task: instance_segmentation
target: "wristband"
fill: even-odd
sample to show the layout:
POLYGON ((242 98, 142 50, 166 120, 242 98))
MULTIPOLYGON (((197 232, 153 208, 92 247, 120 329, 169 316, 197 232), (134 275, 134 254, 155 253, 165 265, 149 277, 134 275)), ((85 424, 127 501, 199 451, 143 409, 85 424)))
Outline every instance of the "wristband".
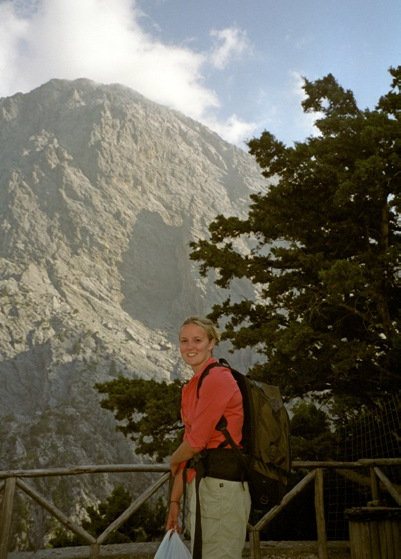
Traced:
POLYGON ((170 504, 173 503, 177 503, 179 506, 180 502, 181 501, 175 500, 170 500, 170 504))

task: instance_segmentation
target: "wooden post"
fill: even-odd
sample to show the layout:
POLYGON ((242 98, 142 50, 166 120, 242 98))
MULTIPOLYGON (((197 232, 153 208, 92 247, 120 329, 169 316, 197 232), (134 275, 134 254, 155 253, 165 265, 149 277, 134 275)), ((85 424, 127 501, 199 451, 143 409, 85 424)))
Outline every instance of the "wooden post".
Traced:
POLYGON ((252 527, 249 531, 250 554, 251 559, 261 559, 260 538, 260 532, 252 527))
POLYGON ((370 467, 370 471, 371 487, 372 500, 377 504, 378 504, 380 499, 379 486, 374 467, 370 467))
POLYGON ((6 478, 5 484, 2 505, 0 513, 0 559, 7 559, 10 531, 12 518, 14 494, 15 493, 16 479, 15 477, 6 478))
POLYGON ((324 497, 323 470, 319 467, 316 471, 315 484, 315 507, 317 531, 318 545, 318 555, 319 559, 328 559, 327 541, 325 520, 324 497))
POLYGON ((345 514, 349 521, 351 558, 354 559, 399 559, 401 546, 401 509, 397 507, 366 506, 368 507, 356 507, 346 510, 345 514))
POLYGON ((89 558, 91 559, 95 559, 99 557, 100 553, 100 545, 97 543, 92 543, 90 547, 90 553, 89 558))

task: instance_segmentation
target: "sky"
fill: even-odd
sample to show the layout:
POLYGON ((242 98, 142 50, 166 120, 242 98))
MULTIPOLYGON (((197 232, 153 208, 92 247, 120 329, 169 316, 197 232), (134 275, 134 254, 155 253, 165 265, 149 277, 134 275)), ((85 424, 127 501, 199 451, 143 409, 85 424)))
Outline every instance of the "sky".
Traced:
POLYGON ((313 82, 331 72, 343 88, 352 90, 361 109, 374 108, 380 96, 390 90, 391 78, 387 69, 401 64, 401 0, 0 0, 0 97, 7 97, 19 92, 26 93, 54 78, 67 79, 88 78, 100 83, 120 83, 132 88, 151 100, 179 111, 211 128, 227 141, 247 150, 246 142, 267 130, 287 145, 303 140, 316 132, 313 126, 314 116, 303 112, 301 104, 304 94, 302 87, 304 77, 313 82))

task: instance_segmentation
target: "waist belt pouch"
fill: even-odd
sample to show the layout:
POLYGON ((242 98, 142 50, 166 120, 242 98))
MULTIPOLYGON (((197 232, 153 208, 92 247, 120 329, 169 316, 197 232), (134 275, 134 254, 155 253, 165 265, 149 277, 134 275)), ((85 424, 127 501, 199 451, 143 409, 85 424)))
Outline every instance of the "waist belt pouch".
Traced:
MULTIPOLYGON (((231 449, 215 448, 217 449, 207 449, 204 453, 203 461, 205 468, 205 476, 206 476, 233 481, 242 481, 246 480, 246 471, 245 462, 237 452, 231 449)), ((245 456, 242 457, 246 460, 245 456)))

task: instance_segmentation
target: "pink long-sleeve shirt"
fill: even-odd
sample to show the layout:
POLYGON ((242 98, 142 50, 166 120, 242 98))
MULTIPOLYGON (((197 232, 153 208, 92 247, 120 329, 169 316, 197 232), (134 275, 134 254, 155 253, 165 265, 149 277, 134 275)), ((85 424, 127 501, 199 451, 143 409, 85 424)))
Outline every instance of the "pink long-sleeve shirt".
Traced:
POLYGON ((217 360, 210 358, 203 368, 197 372, 183 388, 181 403, 181 415, 185 427, 184 438, 191 447, 210 448, 215 448, 225 441, 224 434, 214 428, 223 414, 227 421, 227 429, 236 443, 240 444, 242 436, 243 414, 242 396, 239 388, 229 369, 222 366, 213 367, 203 380, 199 393, 199 398, 197 398, 197 388, 200 377, 203 371, 208 365, 217 360))

